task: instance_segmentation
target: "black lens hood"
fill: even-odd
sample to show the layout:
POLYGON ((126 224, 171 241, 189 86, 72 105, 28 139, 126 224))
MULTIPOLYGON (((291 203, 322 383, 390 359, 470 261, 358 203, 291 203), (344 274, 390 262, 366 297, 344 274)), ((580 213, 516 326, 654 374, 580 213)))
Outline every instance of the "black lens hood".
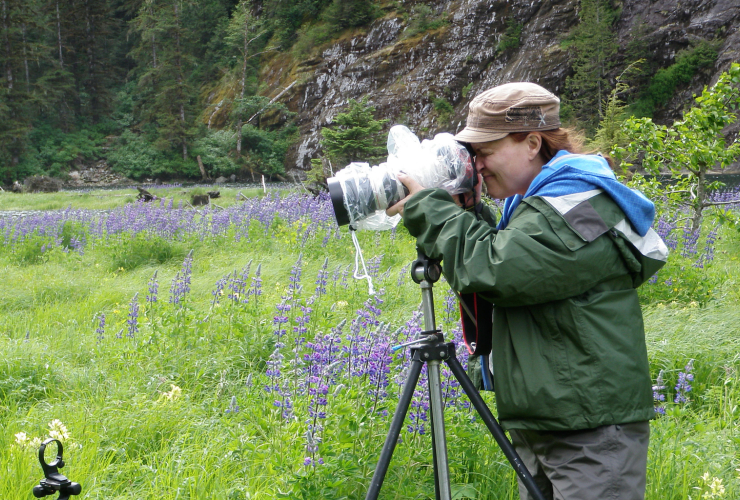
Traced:
POLYGON ((335 177, 332 177, 327 179, 328 188, 337 223, 340 226, 348 225, 350 222, 349 213, 348 213, 344 203, 344 196, 341 184, 335 177))

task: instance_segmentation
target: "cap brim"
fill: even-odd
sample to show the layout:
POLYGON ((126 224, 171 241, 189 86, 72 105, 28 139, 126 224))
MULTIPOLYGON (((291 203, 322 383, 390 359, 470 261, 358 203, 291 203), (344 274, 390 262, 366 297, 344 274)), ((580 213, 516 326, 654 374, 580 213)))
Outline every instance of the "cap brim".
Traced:
POLYGON ((501 139, 508 135, 508 132, 494 132, 466 127, 453 138, 459 142, 474 143, 481 143, 493 141, 501 139))

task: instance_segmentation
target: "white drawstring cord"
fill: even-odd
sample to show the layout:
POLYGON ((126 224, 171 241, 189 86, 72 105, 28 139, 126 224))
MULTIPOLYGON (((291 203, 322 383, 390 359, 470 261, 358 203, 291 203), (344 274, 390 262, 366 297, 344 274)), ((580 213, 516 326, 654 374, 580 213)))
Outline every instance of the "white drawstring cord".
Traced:
POLYGON ((356 231, 350 229, 352 240, 356 250, 355 261, 355 269, 352 276, 356 279, 366 279, 368 282, 369 294, 374 295, 375 293, 372 282, 372 278, 368 273, 365 264, 361 249, 356 235, 356 231), (363 275, 358 275, 360 261, 362 265, 363 275))

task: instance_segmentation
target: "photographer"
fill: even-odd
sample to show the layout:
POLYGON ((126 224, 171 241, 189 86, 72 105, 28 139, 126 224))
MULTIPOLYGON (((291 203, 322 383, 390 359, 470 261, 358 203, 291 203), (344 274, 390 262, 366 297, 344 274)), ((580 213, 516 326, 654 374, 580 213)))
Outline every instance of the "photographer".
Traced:
MULTIPOLYGON (((567 129, 560 128, 558 97, 533 83, 510 83, 484 91, 470 103, 466 128, 454 138, 473 147, 476 168, 491 197, 506 200, 498 226, 491 226, 490 211, 480 203, 480 188, 457 201, 442 189, 424 189, 408 176, 398 176, 412 194, 387 210, 388 215, 400 213, 420 249, 433 259, 441 259, 443 271, 452 288, 463 294, 474 294, 493 304, 492 362, 498 413, 502 426, 510 432, 515 447, 547 498, 568 500, 585 499, 644 499, 650 421, 654 413, 643 321, 636 289, 664 264, 668 250, 651 227, 655 208, 648 199, 618 182, 604 157, 582 154, 580 145, 567 129)), ((531 498, 520 483, 521 499, 531 498)))

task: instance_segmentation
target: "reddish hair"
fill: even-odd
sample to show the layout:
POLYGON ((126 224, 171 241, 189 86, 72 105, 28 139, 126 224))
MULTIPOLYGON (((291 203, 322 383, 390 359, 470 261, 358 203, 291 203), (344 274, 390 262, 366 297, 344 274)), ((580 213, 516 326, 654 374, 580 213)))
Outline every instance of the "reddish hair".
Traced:
MULTIPOLYGON (((584 139, 583 135, 573 129, 565 128, 559 128, 554 130, 538 131, 542 138, 542 144, 539 153, 546 163, 550 161, 559 150, 565 150, 575 154, 593 154, 597 151, 588 151, 584 149, 584 139)), ((531 132, 517 132, 509 134, 513 140, 520 142, 524 141, 531 132)), ((614 163, 610 157, 603 155, 613 169, 614 163)))

